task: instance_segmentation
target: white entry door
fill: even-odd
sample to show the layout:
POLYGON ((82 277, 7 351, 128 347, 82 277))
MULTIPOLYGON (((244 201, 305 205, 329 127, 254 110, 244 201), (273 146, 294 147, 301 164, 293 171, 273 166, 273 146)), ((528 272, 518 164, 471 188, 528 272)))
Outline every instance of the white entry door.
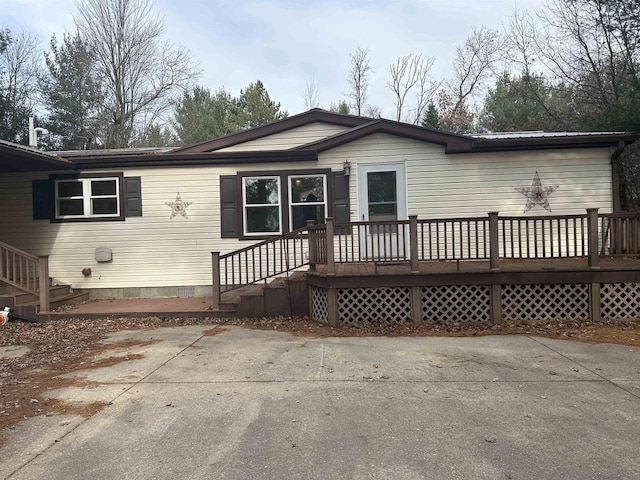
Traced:
MULTIPOLYGON (((407 219, 405 162, 379 164, 358 164, 359 221, 384 222, 407 219)), ((373 225, 360 228, 360 248, 362 258, 366 259, 395 260, 404 258, 407 247, 407 233, 403 227, 386 225, 373 225)))

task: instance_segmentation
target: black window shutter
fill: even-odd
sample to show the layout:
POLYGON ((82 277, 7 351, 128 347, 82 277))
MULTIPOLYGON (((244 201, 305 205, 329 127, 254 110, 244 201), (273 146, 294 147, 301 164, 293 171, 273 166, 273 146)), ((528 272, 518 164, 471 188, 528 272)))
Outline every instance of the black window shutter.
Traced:
POLYGON ((239 236, 238 213, 237 178, 235 175, 222 175, 220 177, 221 233, 221 238, 236 238, 239 236))
POLYGON ((34 220, 41 219, 52 219, 52 206, 51 183, 48 179, 46 180, 32 180, 32 195, 33 217, 34 220))
POLYGON ((124 180, 125 191, 124 193, 125 205, 124 209, 125 217, 141 217, 142 215, 141 181, 141 177, 125 177, 124 180))
POLYGON ((337 223, 346 223, 350 221, 350 209, 349 186, 349 177, 337 172, 332 173, 333 181, 333 211, 334 221, 337 223))

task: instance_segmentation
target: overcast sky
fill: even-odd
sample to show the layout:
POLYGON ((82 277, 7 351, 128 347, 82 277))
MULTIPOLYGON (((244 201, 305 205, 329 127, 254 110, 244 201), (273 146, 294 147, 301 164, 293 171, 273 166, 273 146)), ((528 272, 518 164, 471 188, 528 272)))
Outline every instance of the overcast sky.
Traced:
MULTIPOLYGON (((281 0, 277 1, 255 0, 156 0, 156 8, 163 17, 168 38, 187 47, 202 69, 203 75, 197 82, 214 90, 222 86, 235 96, 249 83, 259 79, 264 83, 272 99, 281 102, 283 108, 294 114, 306 110, 302 94, 306 83, 313 81, 317 85, 321 107, 326 108, 344 98, 349 89, 346 79, 349 68, 349 52, 359 46, 369 49, 372 70, 367 103, 380 106, 385 116, 392 116, 394 99, 387 87, 389 65, 398 57, 411 53, 437 58, 431 73, 437 79, 448 77, 456 46, 462 44, 475 27, 503 28, 516 5, 522 9, 535 9, 542 6, 543 0, 405 0, 401 1, 363 0, 281 0)), ((73 30, 75 0, 0 0, 0 27, 31 32, 39 37, 43 51, 47 50, 51 35, 73 30)))

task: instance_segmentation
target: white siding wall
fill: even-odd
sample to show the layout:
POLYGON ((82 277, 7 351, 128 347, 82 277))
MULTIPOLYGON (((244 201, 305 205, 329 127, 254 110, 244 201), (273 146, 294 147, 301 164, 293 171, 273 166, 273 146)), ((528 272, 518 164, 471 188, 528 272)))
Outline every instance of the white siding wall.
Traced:
POLYGON ((220 149, 216 152, 248 151, 265 150, 284 150, 289 149, 335 135, 348 129, 348 127, 341 126, 319 122, 315 122, 297 128, 240 144, 220 149))
MULTIPOLYGON (((76 288, 118 288, 211 285, 210 252, 216 250, 224 253, 249 245, 248 241, 220 238, 219 176, 248 170, 265 169, 265 164, 239 166, 125 169, 125 176, 142 176, 143 216, 116 222, 52 223, 47 220, 32 220, 31 201, 31 176, 12 174, 0 178, 0 240, 37 255, 50 255, 50 269, 53 277, 76 288), (180 216, 170 219, 171 209, 165 203, 174 201, 178 191, 184 201, 193 203, 186 209, 188 220, 180 216), (94 251, 99 245, 113 248, 113 262, 99 264, 94 261, 94 251), (92 276, 84 278, 80 270, 86 267, 92 268, 92 276)), ((498 211, 502 214, 521 215, 527 198, 516 191, 515 187, 529 187, 536 170, 545 186, 559 186, 549 199, 554 214, 581 214, 588 207, 599 207, 604 213, 612 210, 609 149, 586 149, 485 154, 445 155, 442 147, 382 134, 376 134, 320 154, 319 162, 273 164, 273 169, 328 168, 338 172, 347 158, 352 164, 351 191, 352 221, 357 219, 357 164, 406 160, 408 183, 408 212, 426 218, 485 215, 489 211, 498 211)), ((548 213, 537 205, 527 215, 540 215, 548 213)))

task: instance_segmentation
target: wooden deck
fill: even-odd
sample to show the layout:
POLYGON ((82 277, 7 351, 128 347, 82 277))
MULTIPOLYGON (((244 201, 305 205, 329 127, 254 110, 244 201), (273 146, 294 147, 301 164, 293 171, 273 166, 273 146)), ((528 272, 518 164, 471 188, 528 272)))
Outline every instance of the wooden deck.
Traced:
MULTIPOLYGON (((589 272, 606 271, 610 272, 623 271, 640 271, 640 258, 601 258, 596 269, 589 267, 587 258, 548 258, 546 259, 511 259, 501 260, 499 270, 491 270, 489 261, 477 260, 456 261, 452 260, 434 261, 424 261, 418 263, 419 271, 412 274, 409 262, 381 262, 335 263, 335 277, 353 277, 413 275, 420 275, 489 273, 519 273, 542 272, 589 272)), ((327 276, 327 265, 318 265, 315 272, 309 274, 323 277, 327 276)))

